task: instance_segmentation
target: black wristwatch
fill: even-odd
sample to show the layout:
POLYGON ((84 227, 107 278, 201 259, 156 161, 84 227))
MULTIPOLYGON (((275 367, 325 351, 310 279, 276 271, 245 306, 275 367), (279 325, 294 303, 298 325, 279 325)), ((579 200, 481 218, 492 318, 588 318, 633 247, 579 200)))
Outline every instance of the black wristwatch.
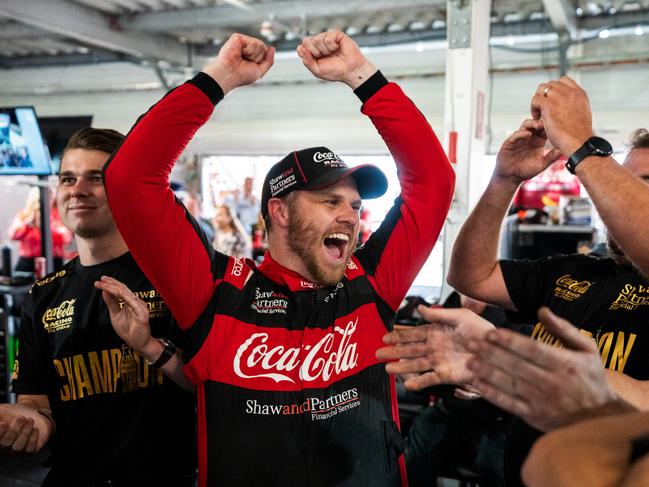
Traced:
POLYGON ((164 346, 163 350, 160 356, 154 361, 146 360, 147 364, 151 365, 158 368, 161 367, 169 361, 174 355, 176 351, 175 345, 170 341, 164 338, 158 338, 157 340, 164 346))
POLYGON ((584 144, 571 155, 566 163, 566 168, 574 175, 576 167, 584 158, 591 156, 607 157, 614 153, 611 144, 606 140, 600 137, 594 136, 588 139, 584 144))

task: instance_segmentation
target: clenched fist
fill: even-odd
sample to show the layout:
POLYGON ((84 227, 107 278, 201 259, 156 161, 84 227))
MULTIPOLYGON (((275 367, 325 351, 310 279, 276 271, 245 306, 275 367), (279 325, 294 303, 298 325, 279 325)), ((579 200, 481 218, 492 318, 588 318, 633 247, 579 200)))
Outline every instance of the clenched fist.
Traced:
POLYGON ((301 45, 297 47, 297 52, 304 64, 317 78, 328 81, 340 81, 345 83, 353 89, 359 86, 377 71, 376 67, 365 58, 357 44, 347 35, 339 31, 329 31, 310 37, 305 37, 301 45))
POLYGON ((217 57, 204 67, 203 71, 217 81, 225 94, 238 87, 254 83, 263 77, 273 65, 275 49, 267 46, 260 40, 240 34, 234 33, 221 48, 217 57))

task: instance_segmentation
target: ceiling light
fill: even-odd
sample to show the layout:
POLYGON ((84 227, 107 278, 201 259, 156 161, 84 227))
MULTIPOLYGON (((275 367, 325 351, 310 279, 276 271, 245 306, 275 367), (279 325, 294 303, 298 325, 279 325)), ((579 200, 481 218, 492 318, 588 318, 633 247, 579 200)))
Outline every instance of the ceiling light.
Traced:
POLYGON ((517 12, 511 12, 513 13, 508 13, 504 15, 503 20, 504 23, 520 22, 522 19, 521 14, 517 12))
POLYGON ((346 34, 350 36, 354 36, 360 33, 360 29, 352 25, 353 26, 349 26, 346 30, 346 34))
POLYGON ((607 29, 602 29, 598 34, 599 38, 601 39, 605 39, 609 38, 610 34, 609 30, 607 29))
POLYGON ((262 22, 260 29, 260 33, 267 41, 272 42, 276 41, 278 36, 274 33, 272 22, 266 20, 262 22))
POLYGON ((423 29, 426 27, 424 23, 420 21, 415 21, 410 24, 409 29, 414 31, 423 29))
POLYGON ((591 15, 599 15, 602 11, 601 7, 595 3, 593 2, 588 2, 586 6, 591 15))
POLYGON ((584 11, 581 7, 577 7, 576 12, 576 13, 578 16, 582 16, 584 12, 584 11))

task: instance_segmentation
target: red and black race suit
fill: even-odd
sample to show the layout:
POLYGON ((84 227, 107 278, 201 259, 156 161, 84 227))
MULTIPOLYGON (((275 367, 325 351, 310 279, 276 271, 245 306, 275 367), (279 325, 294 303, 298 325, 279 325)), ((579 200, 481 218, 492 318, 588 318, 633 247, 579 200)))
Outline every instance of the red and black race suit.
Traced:
POLYGON ((449 208, 455 176, 430 125, 401 89, 378 73, 355 91, 364 103, 362 110, 373 121, 397 163, 402 193, 378 230, 350 260, 343 280, 334 287, 320 287, 276 263, 268 253, 261 266, 216 253, 185 209, 174 197, 167 180, 174 163, 197 130, 205 123, 223 94, 219 85, 203 73, 169 93, 140 119, 105 169, 104 179, 114 217, 137 262, 161 293, 179 323, 188 333, 185 353, 186 373, 196 385, 199 416, 199 486, 406 486, 394 384, 374 356, 384 334, 392 328, 393 315, 434 246, 449 208))

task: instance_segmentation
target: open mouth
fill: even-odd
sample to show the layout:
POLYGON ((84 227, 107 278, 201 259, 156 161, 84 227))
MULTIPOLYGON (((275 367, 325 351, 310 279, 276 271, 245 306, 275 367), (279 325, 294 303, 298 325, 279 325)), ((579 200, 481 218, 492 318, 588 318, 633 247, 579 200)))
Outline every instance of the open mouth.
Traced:
POLYGON ((341 233, 333 233, 324 238, 324 245, 327 253, 332 259, 338 261, 344 258, 344 252, 349 242, 350 238, 347 234, 341 233))
POLYGON ((76 206, 74 207, 70 207, 69 206, 68 211, 72 212, 76 212, 91 211, 97 208, 93 207, 94 206, 76 206))

